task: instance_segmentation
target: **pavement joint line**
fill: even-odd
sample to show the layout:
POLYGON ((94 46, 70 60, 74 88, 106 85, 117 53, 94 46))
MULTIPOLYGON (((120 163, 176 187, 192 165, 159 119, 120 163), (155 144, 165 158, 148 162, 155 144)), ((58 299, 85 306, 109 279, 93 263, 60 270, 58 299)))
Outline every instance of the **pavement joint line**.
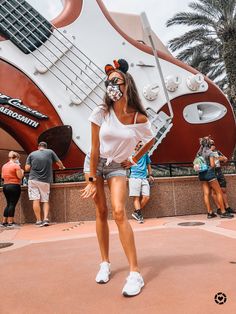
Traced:
MULTIPOLYGON (((67 240, 78 239, 87 238, 96 237, 96 233, 95 232, 93 233, 87 233, 76 235, 74 235, 70 237, 60 237, 47 239, 37 240, 31 240, 32 245, 34 243, 53 242, 67 240)), ((156 230, 161 229, 166 229, 166 227, 162 225, 160 226, 156 226, 140 228, 135 228, 134 226, 133 231, 135 232, 139 232, 156 230)), ((110 235, 114 235, 118 234, 118 230, 114 230, 116 231, 110 231, 110 235)))
POLYGON ((18 232, 20 229, 18 228, 16 229, 7 229, 2 231, 4 232, 0 233, 0 241, 9 241, 7 240, 11 241, 18 232))
MULTIPOLYGON (((191 222, 196 222, 198 221, 206 223, 204 224, 206 225, 196 226, 190 226, 192 227, 186 226, 178 226, 178 223, 180 222, 180 218, 179 221, 179 222, 169 222, 164 225, 168 228, 176 228, 189 229, 193 229, 193 228, 202 230, 217 234, 226 237, 235 239, 236 237, 236 231, 224 228, 219 226, 222 221, 221 219, 213 220, 204 220, 200 219, 196 220, 191 219, 191 222)), ((229 221, 236 220, 235 218, 231 219, 226 221, 229 221)), ((186 222, 186 220, 182 220, 181 218, 182 222, 186 222)))
POLYGON ((64 231, 69 231, 74 229, 78 227, 82 224, 84 224, 84 222, 82 221, 80 222, 79 222, 76 224, 70 227, 63 229, 61 230, 64 231))
MULTIPOLYGON (((165 229, 185 229, 192 230, 196 229, 206 231, 231 238, 236 238, 236 231, 223 228, 218 226, 222 221, 221 219, 215 220, 191 219, 192 220, 180 218, 176 218, 175 221, 168 222, 161 225, 156 226, 144 227, 143 225, 138 228, 137 229, 134 225, 133 230, 135 233, 140 232, 165 229), (203 226, 179 226, 178 223, 187 221, 195 222, 200 221, 206 224, 203 226)), ((1 249, 1 252, 9 251, 23 247, 27 245, 34 244, 70 240, 89 238, 97 237, 95 232, 73 235, 67 236, 54 237, 45 239, 37 240, 30 240, 24 239, 18 240, 14 240, 15 235, 19 232, 20 229, 14 229, 12 230, 8 230, 0 234, 0 241, 10 241, 15 244, 7 248, 1 249), (7 237, 3 237, 3 235, 7 235, 7 237)), ((109 232, 112 236, 118 234, 118 230, 109 232)), ((72 229, 76 228, 81 224, 77 224, 66 229, 72 229)), ((235 218, 228 221, 236 220, 235 218)))
POLYGON ((5 248, 1 249, 0 254, 5 252, 19 249, 26 246, 30 244, 30 240, 9 240, 9 242, 13 243, 13 245, 5 248))
POLYGON ((221 227, 215 226, 211 226, 207 225, 209 226, 201 226, 200 229, 213 233, 224 236, 230 238, 236 239, 236 231, 227 229, 221 227))

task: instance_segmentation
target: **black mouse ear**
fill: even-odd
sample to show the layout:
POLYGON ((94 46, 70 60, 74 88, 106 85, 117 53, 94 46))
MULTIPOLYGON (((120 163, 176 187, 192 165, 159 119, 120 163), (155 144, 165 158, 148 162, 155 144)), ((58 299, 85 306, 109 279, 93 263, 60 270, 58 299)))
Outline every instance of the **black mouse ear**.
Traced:
POLYGON ((124 59, 117 59, 119 60, 114 60, 113 62, 115 66, 115 68, 123 72, 124 73, 126 73, 128 71, 129 67, 128 62, 124 59))
POLYGON ((115 69, 111 64, 107 64, 104 68, 105 72, 107 76, 112 72, 116 70, 115 69))

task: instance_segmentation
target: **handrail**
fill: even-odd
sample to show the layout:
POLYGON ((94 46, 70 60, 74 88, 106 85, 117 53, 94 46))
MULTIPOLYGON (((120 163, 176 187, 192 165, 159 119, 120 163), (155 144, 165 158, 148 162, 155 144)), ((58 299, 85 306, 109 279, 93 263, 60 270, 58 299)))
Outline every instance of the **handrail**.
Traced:
MULTIPOLYGON (((193 163, 189 161, 188 162, 184 161, 185 162, 165 163, 151 163, 152 168, 154 177, 164 177, 185 176, 196 176, 197 174, 193 169, 193 163)), ((64 182, 62 183, 71 182, 84 181, 83 172, 83 167, 74 167, 72 168, 67 168, 63 170, 59 170, 57 169, 53 170, 53 182, 64 182), (71 173, 67 175, 67 173, 71 173)), ((236 174, 236 160, 230 160, 225 163, 221 163, 221 168, 222 166, 223 173, 227 173, 236 174), (231 167, 228 172, 226 167, 231 167)), ((28 178, 29 172, 25 172, 25 177, 28 178)), ((0 175, 0 186, 2 186, 2 181, 0 175)))

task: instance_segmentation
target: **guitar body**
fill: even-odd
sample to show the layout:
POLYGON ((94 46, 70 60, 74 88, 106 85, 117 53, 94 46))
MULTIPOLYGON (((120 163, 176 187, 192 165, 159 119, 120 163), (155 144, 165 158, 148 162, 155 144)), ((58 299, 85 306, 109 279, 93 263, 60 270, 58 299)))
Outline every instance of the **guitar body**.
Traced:
MULTIPOLYGON (((52 23, 59 31, 54 30, 51 36, 39 47, 35 51, 23 53, 10 39, 1 39, 0 44, 0 101, 0 113, 1 117, 0 126, 15 138, 28 154, 36 148, 38 139, 46 134, 50 140, 50 145, 57 153, 59 144, 64 137, 63 163, 68 167, 82 167, 85 153, 90 149, 90 126, 88 118, 92 110, 103 101, 104 90, 103 81, 105 77, 103 70, 104 64, 111 63, 114 59, 125 58, 130 64, 130 72, 134 78, 145 108, 157 113, 162 111, 169 115, 164 93, 161 87, 160 78, 155 65, 155 60, 149 47, 135 41, 122 32, 114 22, 100 0, 65 0, 64 10, 52 23), (158 96, 151 101, 145 94, 148 86, 158 85, 159 89, 158 96), (52 138, 56 138, 54 144, 52 138)), ((199 145, 198 139, 203 136, 211 134, 215 141, 217 146, 226 156, 231 157, 236 140, 235 121, 231 106, 225 96, 214 83, 205 77, 203 82, 194 90, 188 87, 188 79, 196 75, 197 71, 168 55, 159 52, 164 77, 178 76, 181 82, 176 90, 169 92, 174 116, 172 121, 173 125, 161 143, 153 153, 152 162, 181 162, 193 160, 199 145)))

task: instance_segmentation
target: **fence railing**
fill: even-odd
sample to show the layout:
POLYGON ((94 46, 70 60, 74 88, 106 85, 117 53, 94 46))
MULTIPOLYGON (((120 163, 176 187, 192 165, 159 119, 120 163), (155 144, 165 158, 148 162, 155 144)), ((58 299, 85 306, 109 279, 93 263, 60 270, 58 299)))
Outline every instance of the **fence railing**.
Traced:
MULTIPOLYGON (((163 163, 151 164, 152 168, 152 172, 154 177, 166 177, 187 176, 193 176, 198 174, 194 171, 192 162, 179 162, 177 163, 163 163)), ((72 168, 61 171, 59 170, 54 170, 54 182, 69 182, 84 181, 83 168, 72 168), (69 175, 68 172, 72 172, 69 175)), ((236 160, 231 160, 226 163, 222 163, 222 169, 223 173, 228 174, 236 174, 236 160)))
MULTIPOLYGON (((180 162, 176 163, 170 163, 152 164, 152 170, 155 177, 167 177, 186 176, 192 176, 197 175, 193 168, 193 163, 191 162, 180 162)), ((225 163, 222 163, 221 166, 222 172, 225 174, 236 174, 236 160, 232 160, 225 163)))
MULTIPOLYGON (((152 168, 152 172, 154 177, 168 177, 189 176, 194 176, 198 174, 194 171, 192 162, 179 162, 177 163, 163 163, 151 164, 152 168)), ((64 170, 53 170, 53 182, 56 183, 79 182, 81 182, 85 180, 82 166, 77 168, 67 168, 64 170)), ((231 160, 226 163, 222 163, 221 167, 224 174, 236 174, 236 160, 231 160)), ((26 180, 23 180, 23 185, 26 185, 27 183, 29 173, 26 172, 25 175, 26 180)))

